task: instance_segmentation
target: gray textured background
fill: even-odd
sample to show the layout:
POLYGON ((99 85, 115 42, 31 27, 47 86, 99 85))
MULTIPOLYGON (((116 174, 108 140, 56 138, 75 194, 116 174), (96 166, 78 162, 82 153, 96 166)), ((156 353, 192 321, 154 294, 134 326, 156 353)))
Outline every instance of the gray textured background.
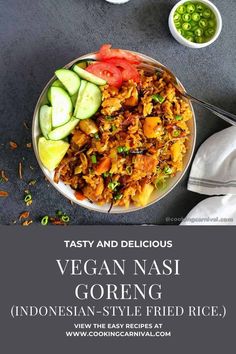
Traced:
MULTIPOLYGON (((235 0, 214 1, 222 14, 223 22, 222 34, 216 43, 204 49, 197 50, 185 48, 177 43, 170 35, 167 24, 168 15, 171 8, 176 2, 172 0, 132 0, 126 5, 113 5, 101 0, 42 0, 38 1, 24 0, 0 0, 0 69, 1 73, 0 112, 1 125, 0 144, 0 169, 4 169, 10 181, 0 187, 10 193, 9 198, 0 198, 0 224, 7 224, 16 219, 22 211, 26 210, 23 200, 24 192, 30 179, 37 179, 37 184, 31 188, 33 203, 29 210, 34 221, 46 214, 53 215, 58 208, 63 209, 71 216, 72 224, 130 224, 149 223, 166 224, 165 216, 178 217, 185 216, 204 196, 186 191, 187 174, 178 187, 160 202, 139 212, 117 215, 107 215, 88 211, 77 206, 73 206, 52 187, 48 187, 38 166, 32 150, 27 149, 25 144, 31 141, 31 131, 24 128, 23 121, 31 125, 32 114, 39 94, 55 69, 62 66, 80 55, 96 50, 104 42, 112 43, 114 47, 121 47, 138 51, 154 57, 172 69, 191 93, 236 113, 236 78, 235 71, 236 41, 235 0), (19 181, 17 171, 18 162, 24 158, 24 181, 19 181), (18 150, 10 151, 8 143, 11 139, 19 144, 18 150), (30 164, 34 169, 30 169, 30 164)), ((227 126, 223 121, 198 107, 195 107, 198 131, 197 147, 209 136, 227 126)))

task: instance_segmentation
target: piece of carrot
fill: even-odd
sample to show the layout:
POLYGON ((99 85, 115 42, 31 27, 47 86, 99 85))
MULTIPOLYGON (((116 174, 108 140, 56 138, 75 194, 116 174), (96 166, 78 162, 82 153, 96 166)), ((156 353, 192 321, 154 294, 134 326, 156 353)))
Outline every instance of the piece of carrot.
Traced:
POLYGON ((84 195, 79 191, 76 191, 75 194, 76 199, 81 201, 85 199, 86 199, 84 195))
POLYGON ((111 161, 110 157, 105 157, 101 159, 98 163, 95 168, 95 170, 97 174, 101 174, 106 172, 110 170, 111 165, 111 161))

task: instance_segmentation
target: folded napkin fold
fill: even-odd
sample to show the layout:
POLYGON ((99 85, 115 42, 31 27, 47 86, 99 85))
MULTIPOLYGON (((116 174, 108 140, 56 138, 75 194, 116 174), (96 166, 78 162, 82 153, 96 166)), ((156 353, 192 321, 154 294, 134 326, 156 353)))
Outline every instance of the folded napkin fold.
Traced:
POLYGON ((187 188, 191 191, 207 195, 222 195, 219 197, 212 197, 204 200, 194 207, 180 225, 236 225, 236 127, 230 127, 213 135, 204 142, 200 147, 194 159, 191 170, 187 188))
POLYGON ((204 200, 192 209, 186 217, 181 223, 181 225, 236 225, 236 195, 227 195, 223 196, 210 197, 204 200))
POLYGON ((193 162, 188 183, 188 189, 195 192, 208 195, 213 195, 236 194, 236 127, 230 127, 213 135, 204 142, 200 147, 193 162))

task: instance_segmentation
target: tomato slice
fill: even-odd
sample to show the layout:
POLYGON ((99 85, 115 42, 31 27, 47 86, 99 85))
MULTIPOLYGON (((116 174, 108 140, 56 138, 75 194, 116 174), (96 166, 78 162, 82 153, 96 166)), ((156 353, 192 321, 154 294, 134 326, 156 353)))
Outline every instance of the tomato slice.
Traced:
POLYGON ((112 64, 116 66, 121 72, 123 81, 133 80, 134 81, 138 83, 139 81, 140 83, 140 76, 135 66, 126 60, 124 59, 115 58, 111 58, 111 59, 106 60, 106 63, 112 64))
POLYGON ((97 54, 97 59, 102 61, 105 60, 113 58, 125 59, 129 62, 133 64, 138 64, 140 63, 140 59, 135 55, 127 51, 120 49, 113 49, 110 44, 105 44, 101 46, 97 54))
POLYGON ((94 75, 103 79, 106 80, 109 85, 117 87, 120 87, 122 83, 122 76, 121 72, 114 64, 105 62, 97 62, 93 64, 90 64, 86 69, 86 70, 94 75))

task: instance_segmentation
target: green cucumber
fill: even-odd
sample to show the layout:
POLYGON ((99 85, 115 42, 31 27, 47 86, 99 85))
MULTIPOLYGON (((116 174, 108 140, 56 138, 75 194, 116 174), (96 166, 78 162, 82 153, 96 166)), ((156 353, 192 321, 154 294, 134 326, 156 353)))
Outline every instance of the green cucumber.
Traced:
POLYGON ((47 105, 42 105, 44 106, 41 106, 39 114, 39 123, 41 131, 43 135, 47 140, 49 132, 52 130, 52 107, 51 107, 47 105))
POLYGON ((77 100, 78 94, 78 93, 77 91, 77 93, 72 96, 71 95, 71 99, 73 106, 74 108, 77 100))
POLYGON ((57 127, 65 124, 71 119, 73 107, 70 97, 67 92, 63 89, 59 87, 51 87, 51 94, 52 114, 52 125, 53 127, 57 127))
POLYGON ((73 102, 72 100, 73 103, 75 108, 74 111, 74 115, 76 118, 76 111, 77 111, 82 98, 82 95, 84 91, 87 84, 87 81, 83 80, 81 80, 81 83, 77 96, 75 103, 73 98, 73 102))
POLYGON ((60 81, 64 86, 71 96, 73 96, 78 90, 80 86, 80 77, 74 72, 70 70, 62 68, 64 69, 55 70, 55 74, 60 81))
POLYGON ((60 87, 64 89, 65 89, 65 87, 62 82, 58 79, 54 81, 51 86, 54 87, 60 87))
POLYGON ((48 134, 48 138, 51 140, 61 140, 67 137, 76 126, 79 122, 79 119, 72 117, 71 120, 62 126, 58 127, 53 130, 48 134))
POLYGON ((106 81, 85 70, 76 65, 74 65, 72 69, 73 69, 73 71, 77 73, 81 78, 90 82, 96 85, 102 86, 106 84, 106 81))
POLYGON ((102 97, 101 91, 98 86, 90 82, 85 82, 87 81, 81 80, 81 85, 75 107, 74 116, 79 119, 85 119, 89 118, 95 114, 100 106, 101 105, 102 97))
POLYGON ((85 69, 87 66, 97 60, 93 59, 89 59, 87 60, 82 60, 78 61, 75 65, 79 66, 80 68, 85 69))
POLYGON ((51 87, 60 87, 64 89, 65 89, 64 85, 62 84, 60 80, 58 80, 58 79, 54 81, 51 86, 48 90, 47 95, 48 100, 51 104, 51 87))

